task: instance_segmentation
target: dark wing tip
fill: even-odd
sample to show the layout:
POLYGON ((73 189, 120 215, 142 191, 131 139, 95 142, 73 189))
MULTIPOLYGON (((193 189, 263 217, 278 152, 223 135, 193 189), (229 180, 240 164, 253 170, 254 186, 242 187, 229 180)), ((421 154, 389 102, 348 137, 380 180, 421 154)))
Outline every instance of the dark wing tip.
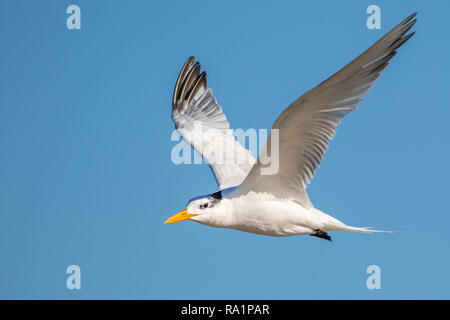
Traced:
POLYGON ((417 21, 417 17, 416 19, 412 19, 417 15, 417 13, 413 13, 407 18, 395 27, 393 30, 398 30, 398 29, 402 30, 402 35, 412 28, 417 21))
POLYGON ((188 106, 193 98, 194 98, 199 91, 201 89, 206 90, 206 72, 204 71, 198 75, 193 83, 193 84, 187 92, 185 98, 184 96, 184 101, 186 101, 186 105, 188 106))
POLYGON ((402 29, 406 29, 406 31, 404 32, 406 32, 414 26, 417 21, 417 19, 415 19, 411 21, 402 27, 402 29))
POLYGON ((413 26, 417 21, 417 19, 414 19, 407 24, 402 27, 401 32, 397 40, 394 41, 391 45, 393 48, 393 50, 396 50, 412 37, 415 33, 415 31, 411 32, 412 33, 407 34, 408 32, 413 26))
POLYGON ((174 110, 177 107, 176 102, 176 100, 179 95, 181 91, 181 85, 187 73, 192 66, 194 61, 194 56, 190 56, 185 63, 182 68, 179 74, 174 88, 173 99, 172 105, 174 110))
POLYGON ((417 12, 415 12, 411 14, 399 24, 399 26, 407 24, 408 22, 414 18, 417 14, 417 12))
POLYGON ((206 72, 199 73, 201 67, 198 61, 194 63, 195 59, 194 56, 190 56, 187 60, 180 72, 174 89, 173 100, 173 105, 172 109, 180 111, 187 106, 192 97, 198 92, 199 88, 203 88, 206 89, 206 72))
POLYGON ((412 37, 416 32, 414 31, 410 33, 405 36, 400 40, 402 40, 402 44, 412 37))

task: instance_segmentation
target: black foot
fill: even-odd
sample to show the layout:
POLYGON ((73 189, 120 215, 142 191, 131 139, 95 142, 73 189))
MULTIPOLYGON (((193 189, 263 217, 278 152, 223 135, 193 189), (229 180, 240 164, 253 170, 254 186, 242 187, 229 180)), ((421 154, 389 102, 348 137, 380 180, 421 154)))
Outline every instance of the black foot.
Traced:
POLYGON ((315 229, 313 234, 309 234, 312 236, 315 236, 320 238, 325 239, 329 241, 332 241, 330 236, 327 234, 328 233, 319 229, 315 229))

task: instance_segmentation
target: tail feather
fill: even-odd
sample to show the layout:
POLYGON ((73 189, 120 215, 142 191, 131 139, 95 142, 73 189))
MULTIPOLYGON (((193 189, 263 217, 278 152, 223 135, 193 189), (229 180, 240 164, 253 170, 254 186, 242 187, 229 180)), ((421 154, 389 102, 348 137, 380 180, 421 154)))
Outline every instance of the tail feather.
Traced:
POLYGON ((398 231, 391 231, 377 230, 372 227, 355 227, 347 225, 335 218, 315 208, 311 208, 312 211, 321 218, 323 225, 320 229, 323 231, 345 231, 350 232, 373 233, 394 233, 398 231))
POLYGON ((358 232, 370 234, 371 233, 395 233, 395 231, 391 231, 379 230, 373 229, 373 227, 355 227, 342 224, 329 223, 327 226, 326 230, 337 230, 351 232, 358 232))

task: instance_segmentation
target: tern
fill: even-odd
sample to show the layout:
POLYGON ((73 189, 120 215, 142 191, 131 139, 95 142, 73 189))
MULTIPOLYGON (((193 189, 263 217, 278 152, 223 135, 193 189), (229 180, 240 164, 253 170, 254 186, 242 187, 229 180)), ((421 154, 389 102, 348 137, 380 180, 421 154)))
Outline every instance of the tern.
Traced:
POLYGON ((416 21, 414 13, 401 22, 368 49, 334 75, 300 97, 284 110, 274 123, 267 141, 258 158, 254 158, 250 151, 236 140, 224 114, 206 83, 206 72, 200 72, 200 64, 190 56, 179 74, 174 90, 172 106, 172 117, 176 129, 186 142, 201 154, 212 170, 218 185, 218 190, 210 194, 191 199, 184 210, 167 219, 164 223, 172 223, 186 220, 190 220, 212 227, 233 229, 246 232, 270 236, 310 235, 331 241, 328 231, 342 231, 367 233, 388 231, 375 230, 370 227, 356 227, 347 225, 333 217, 315 208, 309 199, 306 188, 311 181, 342 118, 355 109, 396 53, 398 48, 414 35, 414 32, 407 34, 416 21), (271 174, 263 174, 263 168, 268 165, 261 157, 273 149, 271 136, 276 130, 278 135, 277 145, 279 149, 278 170, 271 174), (217 152, 223 153, 225 149, 234 151, 223 155, 223 161, 215 161, 217 152), (235 160, 240 157, 250 160, 245 162, 235 160))

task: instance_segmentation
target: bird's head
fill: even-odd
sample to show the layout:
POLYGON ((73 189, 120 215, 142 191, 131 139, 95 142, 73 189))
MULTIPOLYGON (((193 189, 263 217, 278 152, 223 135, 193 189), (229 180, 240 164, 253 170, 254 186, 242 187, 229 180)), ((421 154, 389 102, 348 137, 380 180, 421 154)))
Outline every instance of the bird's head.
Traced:
POLYGON ((215 225, 219 223, 218 220, 222 218, 223 213, 225 213, 222 204, 222 196, 220 191, 206 196, 197 197, 190 200, 187 205, 186 209, 172 216, 164 222, 167 223, 171 223, 178 222, 186 220, 190 220, 210 225, 215 225))

